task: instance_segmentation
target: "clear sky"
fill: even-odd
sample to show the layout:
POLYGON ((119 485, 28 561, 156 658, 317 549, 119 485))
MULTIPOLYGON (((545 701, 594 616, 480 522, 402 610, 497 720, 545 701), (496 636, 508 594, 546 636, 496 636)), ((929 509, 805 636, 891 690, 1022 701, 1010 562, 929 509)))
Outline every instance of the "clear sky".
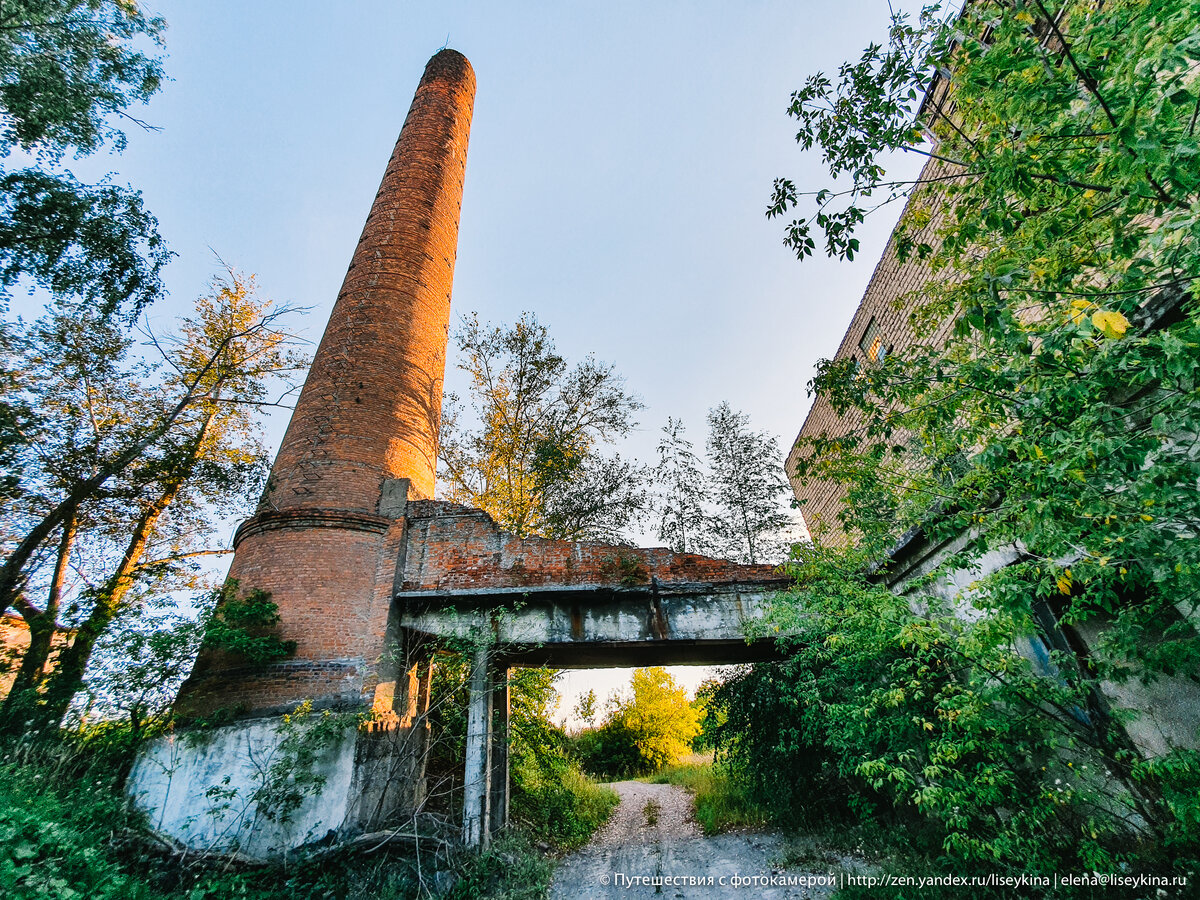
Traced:
MULTIPOLYGON (((142 7, 168 20, 166 69, 172 80, 141 115, 162 131, 133 134, 125 155, 77 164, 80 175, 108 169, 141 190, 178 257, 166 271, 171 297, 153 312, 160 327, 204 288, 215 269, 213 250, 234 267, 255 273, 265 294, 312 309, 301 327, 315 343, 321 333, 426 60, 446 43, 471 59, 478 83, 468 160, 453 304, 458 314, 476 310, 485 321, 511 322, 525 309, 537 313, 569 360, 589 353, 614 364, 647 405, 639 432, 621 449, 648 462, 667 416, 681 417, 701 448, 706 410, 726 399, 788 447, 810 406, 805 387, 817 359, 834 353, 900 209, 868 219, 857 262, 796 261, 781 243, 782 227, 764 216, 773 178, 786 174, 803 187, 824 185, 818 155, 800 153, 786 109, 790 93, 812 71, 831 70, 886 34, 887 0, 695 2, 425 2, 266 0, 147 0, 142 7)), ((446 386, 462 386, 451 357, 446 386)), ((903 160, 896 173, 916 171, 920 160, 903 160)), ((272 423, 273 440, 281 438, 286 415, 272 423)), ((595 683, 602 698, 614 679, 595 683)))

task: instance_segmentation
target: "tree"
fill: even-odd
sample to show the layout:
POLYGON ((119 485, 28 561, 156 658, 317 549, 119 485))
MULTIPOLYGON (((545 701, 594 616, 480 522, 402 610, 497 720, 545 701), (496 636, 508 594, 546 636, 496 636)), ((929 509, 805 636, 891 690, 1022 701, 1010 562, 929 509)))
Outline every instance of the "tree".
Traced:
POLYGON ((48 724, 57 722, 82 684, 86 666, 98 641, 125 608, 140 601, 146 589, 174 576, 173 587, 188 583, 187 560, 213 552, 204 546, 213 513, 235 510, 261 485, 267 461, 254 413, 280 378, 285 379, 303 364, 276 322, 285 311, 255 297, 253 281, 232 271, 198 302, 196 316, 183 322, 178 338, 152 340, 163 356, 157 363, 130 357, 130 336, 108 320, 57 316, 34 325, 27 336, 28 405, 38 413, 38 431, 18 473, 25 502, 11 510, 6 523, 15 545, 5 561, 9 578, 17 583, 15 605, 30 624, 32 640, 2 713, 7 722, 22 720, 31 705, 48 724), (64 614, 72 628, 51 672, 46 673, 50 639, 64 614), (64 604, 64 578, 69 568, 82 574, 67 609, 64 604), (33 587, 43 588, 46 601, 38 603, 33 587))
POLYGON ((793 522, 783 506, 783 499, 788 493, 788 483, 783 473, 782 456, 776 439, 765 432, 755 432, 749 427, 749 416, 734 411, 726 402, 708 412, 709 435, 707 443, 708 462, 712 475, 711 499, 719 511, 713 520, 714 538, 721 550, 732 558, 754 563, 775 559, 784 553, 785 542, 780 536, 793 522))
POLYGON ((781 178, 769 214, 781 215, 812 199, 816 213, 793 221, 785 239, 802 258, 813 252, 812 225, 824 231, 827 253, 850 258, 869 197, 911 196, 894 241, 899 256, 924 259, 933 275, 906 301, 920 334, 949 319, 949 342, 898 349, 867 369, 844 360, 823 364, 812 386, 859 425, 803 441, 799 473, 846 486, 845 524, 858 546, 847 554, 821 552, 797 567, 805 602, 783 606, 776 625, 794 629, 792 672, 804 740, 830 747, 840 771, 937 825, 952 856, 1045 871, 1079 860, 1090 866, 1119 860, 1132 831, 1176 860, 1194 858, 1200 754, 1182 747, 1150 761, 1133 752, 1121 725, 1138 715, 1103 688, 1169 678, 1193 679, 1200 666, 1196 630, 1200 550, 1190 538, 1200 521, 1195 436, 1200 430, 1195 368, 1200 338, 1200 175, 1195 166, 1199 96, 1196 2, 1004 3, 975 0, 952 22, 930 8, 916 21, 894 17, 888 46, 874 46, 832 78, 815 74, 792 98, 802 146, 821 148, 832 176, 850 180, 805 196, 781 178), (933 546, 957 538, 960 547, 928 579, 971 567, 989 551, 1019 552, 1019 561, 980 578, 951 602, 921 582, 901 601, 868 577, 903 532, 919 526, 933 546), (1058 646, 1048 652, 1054 677, 1043 677, 1015 649, 1031 637, 1075 626, 1090 634, 1085 658, 1058 646), (883 163, 894 150, 918 151, 934 158, 917 184, 888 182, 883 163), (854 665, 839 686, 824 681, 827 663, 854 665), (1113 781, 1080 780, 1084 762, 1113 781), (937 143, 928 146, 916 120, 930 129, 937 143))
MULTIPOLYGON (((938 156, 955 176, 938 187, 923 184, 900 225, 900 250, 928 257, 937 276, 910 302, 922 321, 953 316, 952 338, 945 348, 919 345, 899 351, 864 373, 843 362, 824 365, 814 385, 840 408, 860 411, 863 426, 851 435, 818 437, 807 446, 801 471, 842 481, 851 489, 847 510, 861 539, 879 549, 911 525, 933 523, 939 533, 975 533, 969 554, 1019 545, 1029 557, 1026 596, 1067 601, 1067 621, 1113 617, 1093 655, 1099 672, 1189 671, 1200 658, 1185 617, 1194 615, 1200 557, 1183 536, 1197 527, 1199 467, 1190 446, 1200 417, 1193 371, 1200 330, 1194 298, 1200 274, 1200 176, 1190 162, 1197 148, 1193 4, 1108 3, 1099 14, 1071 5, 1059 20, 1034 1, 1015 10, 991 3, 971 3, 953 30, 928 12, 916 28, 897 18, 889 50, 871 49, 857 66, 845 68, 838 93, 820 76, 810 80, 793 108, 809 141, 821 144, 836 166, 846 164, 854 147, 913 147, 915 132, 899 127, 940 65, 949 74, 955 112, 933 104, 938 156), (853 116, 841 100, 871 89, 901 100, 853 116), (932 220, 934 203, 945 203, 945 220, 928 241, 918 240, 915 223, 932 220), (854 511, 869 496, 888 498, 886 513, 866 521, 854 511), (1154 308, 1165 304, 1173 318, 1156 324, 1154 308), (827 108, 844 110, 834 133, 827 108)), ((999 608, 1021 607, 1012 569, 991 600, 999 608)), ((856 173, 854 191, 877 189, 884 175, 876 165, 856 173)))
MULTIPOLYGON (((621 737, 633 749, 642 769, 652 771, 677 762, 691 750, 691 741, 699 732, 699 712, 689 701, 685 689, 677 684, 667 671, 660 667, 635 669, 631 677, 631 696, 619 699, 600 731, 621 737)), ((622 742, 609 740, 609 744, 622 742)))
POLYGON ((586 693, 580 696, 574 711, 575 716, 587 726, 593 726, 597 711, 597 698, 594 690, 589 689, 586 693))
POLYGON ((654 470, 654 480, 659 492, 657 536, 678 553, 700 553, 707 549, 711 540, 711 522, 707 510, 709 498, 708 481, 680 420, 669 418, 657 447, 658 463, 654 470))
POLYGON ((106 315, 116 311, 135 312, 160 292, 159 272, 170 256, 156 230, 157 222, 143 209, 139 193, 110 184, 84 185, 59 166, 65 154, 88 155, 108 145, 122 151, 127 140, 114 118, 148 128, 127 111, 135 104, 145 102, 161 87, 161 61, 134 48, 140 38, 161 44, 164 21, 142 14, 133 3, 116 0, 25 0, 7 3, 0 13, 0 158, 7 160, 15 149, 38 164, 14 172, 0 167, 0 303, 6 311, 10 288, 25 277, 60 301, 98 306, 106 315))
MULTIPOLYGON (((51 296, 46 318, 34 327, 46 336, 87 322, 97 346, 106 340, 114 353, 122 346, 117 317, 127 323, 162 290, 159 275, 170 255, 136 192, 109 184, 83 185, 59 165, 66 154, 89 155, 107 144, 122 150, 126 136, 112 121, 122 117, 142 126, 127 110, 150 97, 161 85, 161 63, 133 46, 142 37, 159 44, 164 25, 161 19, 144 17, 134 4, 109 0, 29 0, 7 4, 0 15, 0 157, 7 162, 14 150, 37 164, 13 172, 0 163, 0 310, 7 314, 11 289, 22 282, 51 296)), ((5 318, 0 334, 0 463, 5 469, 0 496, 30 505, 17 472, 39 451, 32 436, 43 433, 28 382, 32 331, 5 318)), ((15 541, 0 573, 0 612, 7 610, 16 597, 29 564, 53 533, 73 516, 73 503, 52 513, 46 530, 27 542, 15 541)), ((69 356, 78 344, 43 341, 38 366, 71 365, 71 359, 50 360, 59 348, 69 356)))
POLYGON ((612 368, 589 357, 572 368, 556 351, 547 330, 528 312, 509 328, 481 325, 475 316, 465 320, 455 337, 463 357, 460 367, 471 375, 471 405, 478 422, 473 428, 461 425, 462 404, 457 396, 448 393, 442 416, 440 455, 448 498, 485 510, 505 529, 519 536, 536 535, 561 539, 614 539, 644 507, 644 474, 640 466, 600 453, 599 444, 626 434, 635 424, 634 416, 643 406, 612 368))

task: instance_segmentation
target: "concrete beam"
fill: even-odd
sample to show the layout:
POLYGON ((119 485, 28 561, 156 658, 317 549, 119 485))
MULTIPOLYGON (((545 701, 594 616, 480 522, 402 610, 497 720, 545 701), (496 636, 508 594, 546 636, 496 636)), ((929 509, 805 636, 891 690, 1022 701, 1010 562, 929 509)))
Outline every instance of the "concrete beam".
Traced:
POLYGON ((747 644, 746 629, 763 618, 770 593, 759 586, 719 585, 689 585, 685 588, 532 590, 519 595, 508 592, 430 597, 414 592, 397 595, 397 606, 403 606, 398 623, 406 630, 434 638, 466 638, 480 633, 494 634, 496 651, 508 664, 549 664, 566 667, 673 663, 718 664, 774 658, 774 635, 747 644))

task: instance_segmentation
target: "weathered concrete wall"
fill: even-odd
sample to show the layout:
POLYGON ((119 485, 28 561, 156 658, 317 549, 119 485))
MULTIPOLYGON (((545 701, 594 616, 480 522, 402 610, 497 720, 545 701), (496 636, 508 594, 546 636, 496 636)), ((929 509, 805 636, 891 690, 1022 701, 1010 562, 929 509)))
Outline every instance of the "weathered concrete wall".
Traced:
POLYGON ((318 841, 343 828, 351 802, 350 789, 354 779, 355 727, 349 726, 325 747, 312 771, 326 780, 319 793, 306 797, 287 822, 272 821, 254 799, 264 786, 270 766, 282 757, 282 736, 277 719, 242 722, 213 730, 159 738, 141 752, 131 774, 128 788, 137 806, 147 812, 151 827, 194 849, 215 852, 238 851, 254 858, 272 858, 301 845, 318 841))
POLYGON ((411 727, 394 724, 365 729, 352 722, 326 730, 316 743, 316 763, 300 772, 291 763, 285 738, 293 738, 315 723, 300 721, 285 729, 279 717, 244 721, 207 731, 191 731, 154 740, 139 754, 127 787, 137 806, 146 812, 152 828, 194 850, 220 853, 237 852, 256 859, 273 859, 304 845, 347 838, 378 829, 419 811, 424 801, 422 786, 427 748, 426 724, 422 721, 411 727), (304 791, 300 804, 285 817, 278 810, 259 802, 265 788, 292 790, 300 776, 322 779, 323 783, 304 791), (271 767, 283 762, 282 773, 271 773, 271 767))
POLYGON ((400 602, 420 600, 400 615, 402 628, 432 636, 471 639, 484 635, 507 664, 544 665, 566 668, 675 664, 727 664, 777 658, 774 637, 747 641, 748 629, 761 620, 772 591, 770 585, 748 583, 715 587, 696 585, 686 589, 607 588, 570 590, 537 588, 493 593, 430 598, 428 594, 401 595, 400 602))
MULTIPOLYGON (((1185 677, 1161 677, 1149 684, 1134 679, 1121 684, 1105 680, 1098 683, 1099 692, 1115 707, 1136 712, 1136 717, 1124 725, 1125 732, 1140 752, 1148 757, 1160 756, 1174 749, 1200 749, 1200 685, 1185 677)), ((972 566, 947 572, 924 591, 948 602, 965 622, 982 615, 972 604, 972 583, 1023 558, 1019 547, 994 550, 978 557, 972 566)), ((918 538, 901 549, 892 562, 889 584, 900 593, 913 593, 912 587, 965 547, 971 535, 961 534, 951 541, 940 544, 929 544, 918 538)), ((1016 649, 1033 663, 1036 671, 1053 678, 1056 671, 1051 663, 1047 644, 1039 634, 1030 634, 1020 639, 1016 649)), ((1103 631, 1103 623, 1094 620, 1072 626, 1087 647, 1097 646, 1103 631)))

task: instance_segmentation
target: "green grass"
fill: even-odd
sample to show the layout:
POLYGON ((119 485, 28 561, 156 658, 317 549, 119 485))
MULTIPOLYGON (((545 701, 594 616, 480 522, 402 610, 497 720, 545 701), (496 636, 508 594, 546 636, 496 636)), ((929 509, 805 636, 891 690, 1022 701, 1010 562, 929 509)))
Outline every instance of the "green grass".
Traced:
POLYGON ((760 827, 768 822, 768 813, 750 798, 748 792, 721 767, 715 765, 710 754, 694 754, 675 765, 665 767, 653 775, 640 779, 649 783, 668 783, 684 787, 694 794, 695 817, 705 833, 710 835, 741 828, 760 827))
POLYGON ((574 850, 586 844, 597 829, 608 820, 619 799, 611 788, 595 783, 575 765, 555 766, 548 771, 532 765, 524 766, 518 765, 514 771, 513 819, 536 840, 543 841, 560 852, 574 850))

